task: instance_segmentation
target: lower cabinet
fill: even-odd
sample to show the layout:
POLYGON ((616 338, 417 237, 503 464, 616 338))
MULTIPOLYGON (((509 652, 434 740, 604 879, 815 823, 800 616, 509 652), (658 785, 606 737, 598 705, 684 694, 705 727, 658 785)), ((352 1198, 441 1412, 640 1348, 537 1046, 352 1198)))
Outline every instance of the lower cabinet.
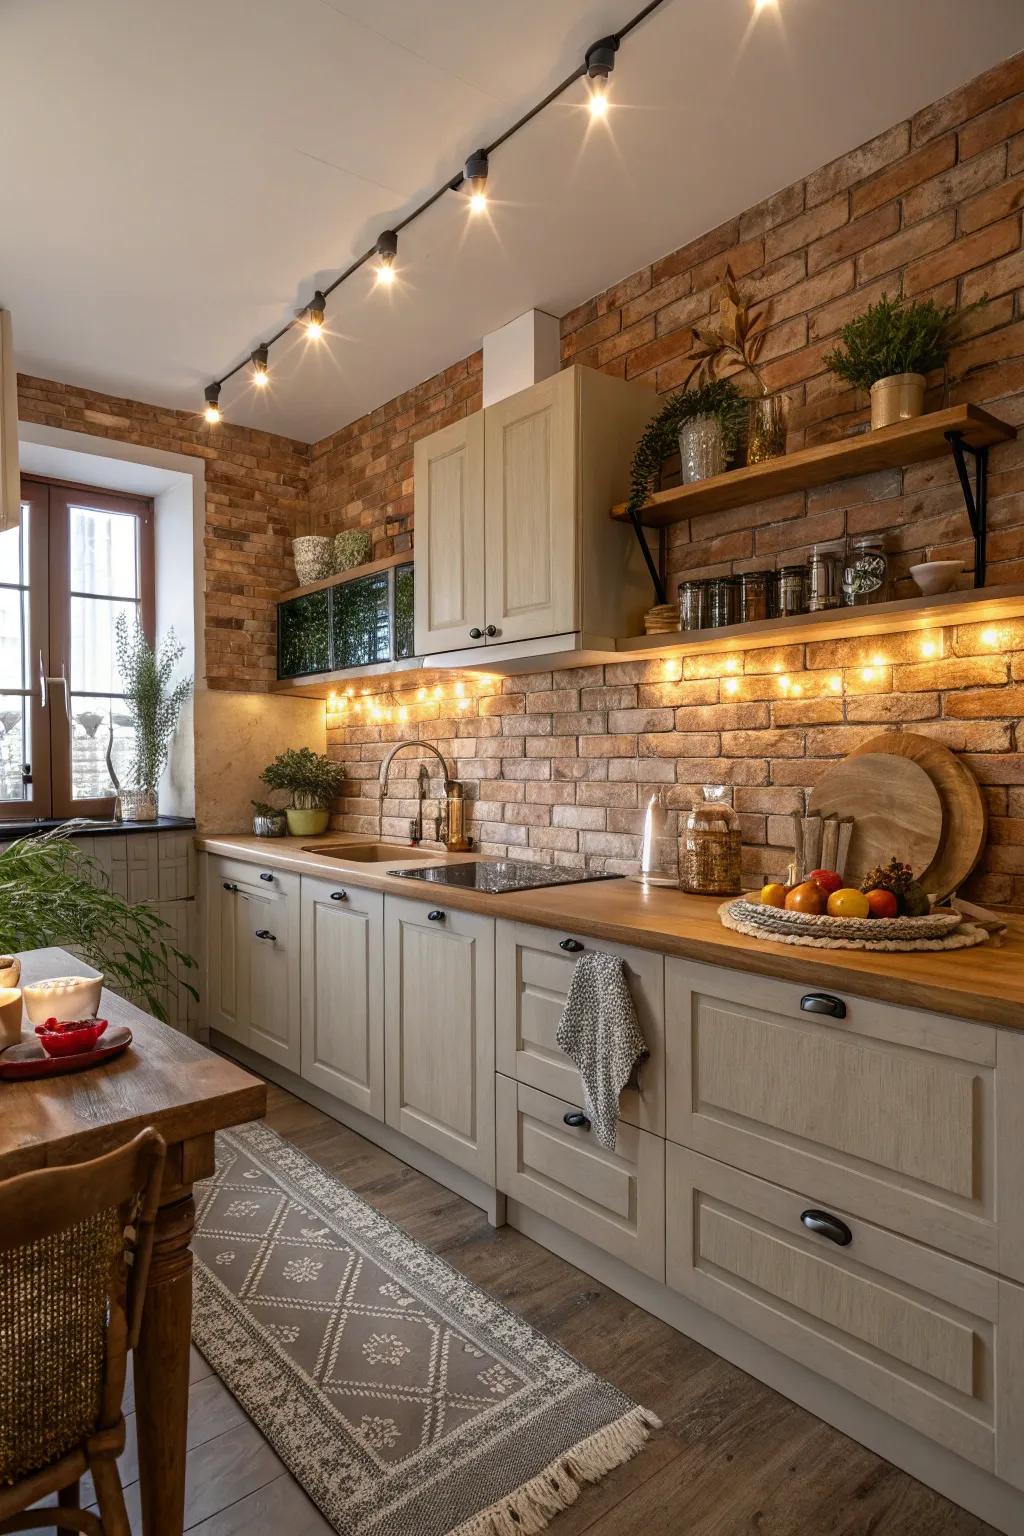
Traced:
POLYGON ((662 1139, 620 1120, 615 1152, 607 1152, 596 1143, 586 1122, 580 1125, 580 1107, 498 1074, 497 1083, 497 1185, 501 1191, 660 1282, 665 1279, 665 1144, 662 1139))
POLYGON ((206 905, 207 935, 207 1018, 210 1026, 265 1057, 298 1073, 300 1066, 300 945, 299 876, 238 860, 210 856, 207 862, 206 905))
POLYGON ((336 882, 303 877, 301 888, 301 967, 302 973, 301 1074, 309 1082, 379 1120, 385 1119, 383 894, 336 882))
POLYGON ((494 919, 445 908, 431 908, 419 900, 385 897, 385 1099, 387 1124, 489 1184, 494 1183, 494 919))

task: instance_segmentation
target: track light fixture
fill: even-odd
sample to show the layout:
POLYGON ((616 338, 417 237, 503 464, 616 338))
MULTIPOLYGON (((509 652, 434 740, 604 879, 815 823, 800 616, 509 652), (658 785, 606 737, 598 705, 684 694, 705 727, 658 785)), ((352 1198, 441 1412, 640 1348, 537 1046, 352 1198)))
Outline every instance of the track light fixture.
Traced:
POLYGON ((303 319, 306 329, 307 337, 311 339, 318 339, 322 336, 325 318, 326 302, 325 295, 318 289, 303 312, 303 319))
POLYGON ((394 263, 398 247, 398 236, 394 230, 385 230, 378 237, 376 244, 376 251, 378 260, 377 271, 377 282, 382 285, 387 286, 391 285, 395 279, 394 263))
POLYGON ((206 403, 204 413, 204 417, 207 423, 211 425, 219 424, 222 419, 222 415, 219 404, 219 400, 221 387, 219 383, 212 383, 205 388, 204 396, 206 403))
POLYGON ((266 387, 269 381, 268 375, 269 349, 266 344, 262 344, 251 352, 251 359, 254 371, 254 383, 261 388, 266 387))
POLYGON ((469 190, 470 208, 473 213, 481 213, 487 206, 487 195, 486 191, 489 163, 487 151, 481 148, 472 154, 465 162, 464 181, 469 190))
POLYGON ((607 111, 607 95, 608 81, 615 64, 615 55, 619 47, 618 37, 608 36, 592 44, 586 53, 585 60, 590 86, 590 96, 589 105, 593 117, 603 117, 607 111))

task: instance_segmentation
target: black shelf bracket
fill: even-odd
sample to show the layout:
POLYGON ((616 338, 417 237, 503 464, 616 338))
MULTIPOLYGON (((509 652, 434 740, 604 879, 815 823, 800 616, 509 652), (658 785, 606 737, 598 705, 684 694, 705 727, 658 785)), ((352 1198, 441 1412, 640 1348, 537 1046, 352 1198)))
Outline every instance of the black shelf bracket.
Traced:
POLYGON ((987 447, 974 447, 965 441, 962 433, 953 431, 944 434, 950 446, 957 471, 975 544, 974 575, 974 588, 984 587, 986 578, 987 528, 987 447), (972 487, 966 459, 968 452, 974 458, 974 483, 972 487))
POLYGON ((657 603, 663 605, 666 601, 666 588, 660 572, 652 554, 640 520, 639 513, 631 506, 628 510, 629 519, 639 544, 653 584, 657 603))

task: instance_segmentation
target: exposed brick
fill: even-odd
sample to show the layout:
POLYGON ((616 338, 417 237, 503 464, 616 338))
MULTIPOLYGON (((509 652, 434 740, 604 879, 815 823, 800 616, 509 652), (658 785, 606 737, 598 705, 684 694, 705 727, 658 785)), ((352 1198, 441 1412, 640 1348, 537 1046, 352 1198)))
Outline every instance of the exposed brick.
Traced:
POLYGON ((991 187, 1002 180, 1005 168, 1006 151, 1003 143, 976 158, 961 162, 954 167, 908 192, 902 200, 904 223, 910 224, 956 205, 975 194, 991 187))
POLYGON ((828 234, 847 222, 849 215, 849 195, 844 192, 769 232, 765 238, 765 260, 771 262, 828 234))
POLYGON ((845 225, 830 235, 811 244, 807 250, 808 272, 812 275, 842 259, 862 251, 895 233, 900 224, 899 205, 893 202, 876 209, 870 213, 845 225))
POLYGON ((813 173, 806 181, 806 200, 808 208, 814 207, 839 192, 869 177, 907 154, 910 147, 910 122, 906 121, 898 124, 813 173))
POLYGON ((877 175, 853 188, 851 195, 851 214, 856 219, 955 164, 957 147, 955 134, 948 135, 908 155, 877 175))
POLYGON ((1019 719, 1024 717, 1024 686, 1011 685, 1002 688, 970 690, 949 694, 944 703, 944 712, 949 718, 976 719, 1009 716, 1019 719))
POLYGON ((1017 53, 917 113, 911 123, 912 145, 920 145, 982 113, 994 105, 1024 90, 1024 53, 1017 53))
POLYGON ((1024 250, 1018 252, 981 269, 970 273, 964 278, 962 288, 962 301, 964 305, 973 303, 985 296, 992 298, 1015 289, 1024 287, 1024 250))
POLYGON ((1015 176, 996 185, 961 204, 959 211, 959 231, 962 235, 971 233, 1016 211, 1024 205, 1024 176, 1015 176))
POLYGON ((904 294, 910 296, 931 288, 947 279, 989 263, 1017 248, 1020 243, 1020 216, 1013 216, 978 231, 908 266, 904 274, 904 294))
POLYGON ((1014 135, 1024 129, 1024 93, 1004 102, 966 124, 959 133, 959 152, 962 162, 978 156, 990 146, 1001 146, 1014 135))
POLYGON ((903 267, 915 260, 943 250, 955 236, 956 212, 948 211, 930 220, 914 225, 859 256, 857 260, 858 282, 868 282, 883 274, 903 267))

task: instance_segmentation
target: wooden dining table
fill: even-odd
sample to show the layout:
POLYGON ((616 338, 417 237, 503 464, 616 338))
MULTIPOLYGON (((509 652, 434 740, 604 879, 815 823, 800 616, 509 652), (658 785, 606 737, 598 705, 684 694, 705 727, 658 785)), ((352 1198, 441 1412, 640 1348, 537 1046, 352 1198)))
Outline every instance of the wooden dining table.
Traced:
MULTIPOLYGON (((213 1174, 215 1131, 262 1117, 267 1106, 264 1082, 104 988, 99 1016, 132 1029, 133 1042, 122 1055, 101 1066, 64 1076, 0 1083, 0 1180, 31 1170, 92 1159, 129 1141, 144 1127, 155 1126, 167 1143, 167 1156, 146 1299, 134 1365, 140 1491, 144 1536, 179 1536, 183 1529, 192 1291, 193 1184, 213 1174)), ((23 984, 58 976, 98 974, 65 951, 50 947, 21 954, 23 984)))

